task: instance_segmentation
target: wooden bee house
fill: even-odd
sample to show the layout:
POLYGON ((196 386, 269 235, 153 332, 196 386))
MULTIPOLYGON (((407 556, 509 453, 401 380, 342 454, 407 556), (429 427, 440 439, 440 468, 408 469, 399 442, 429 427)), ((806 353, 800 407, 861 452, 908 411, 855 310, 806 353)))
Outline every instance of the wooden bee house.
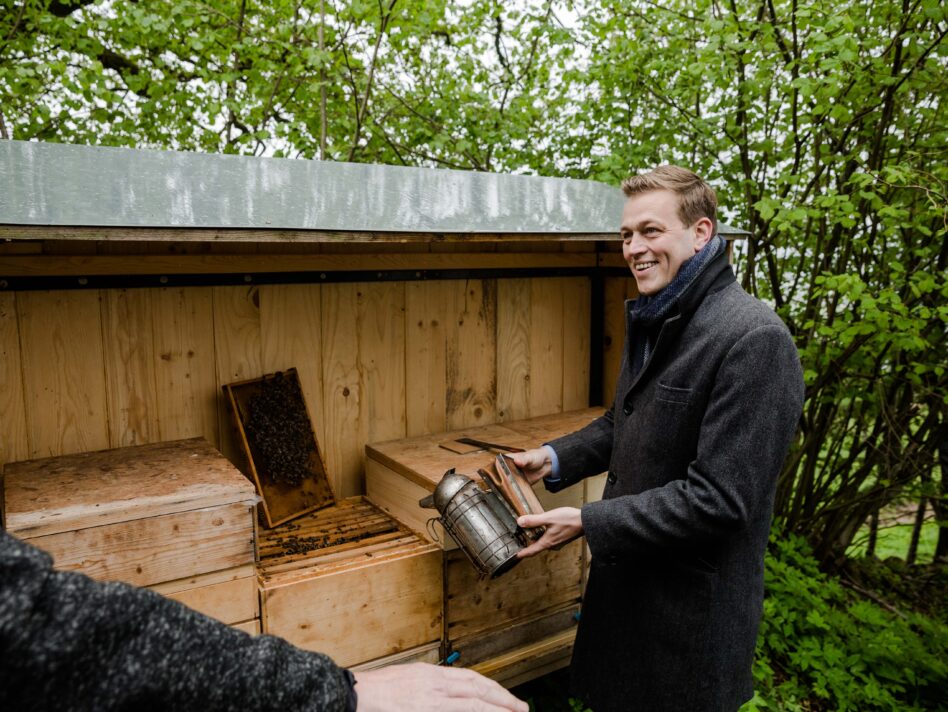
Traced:
MULTIPOLYGON (((0 141, 0 463, 203 437, 233 463, 242 459, 221 386, 296 367, 336 500, 366 495, 366 445, 511 423, 600 405, 610 400, 622 355, 625 299, 635 290, 616 237, 624 198, 618 188, 596 182, 445 170, 0 141)), ((565 663, 569 648, 510 648, 527 610, 506 605, 491 618, 463 613, 458 597, 440 601, 449 618, 442 641, 468 641, 467 659, 483 659, 486 672, 510 683, 565 663)), ((334 563, 317 553, 313 565, 327 572, 325 613, 339 596, 363 606, 389 575, 384 568, 334 563)), ((419 630, 377 650, 340 649, 339 655, 376 664, 418 654, 416 642, 430 639, 431 617, 416 621, 419 630)), ((426 541, 391 554, 392 567, 410 576, 443 553, 426 541)), ((542 561, 553 581, 576 576, 578 557, 564 550, 542 561)), ((417 503, 412 477, 389 478, 390 496, 417 503)), ((263 580, 288 582, 297 574, 269 569, 265 556, 259 565, 263 580)), ((429 613, 444 589, 441 580, 417 602, 429 613)), ((69 495, 53 492, 45 509, 66 508, 69 495)), ((519 586, 525 564, 496 582, 519 586)), ((576 586, 562 602, 568 614, 580 596, 576 586)), ((418 514, 403 510, 409 530, 418 528, 418 514)), ((523 589, 548 585, 540 571, 523 589)), ((595 493, 563 494, 577 501, 595 493)), ((446 451, 440 470, 454 464, 446 451)), ((267 607, 283 594, 266 595, 267 607)))
POLYGON ((260 620, 254 564, 254 509, 257 499, 252 484, 202 438, 25 461, 6 465, 4 481, 5 528, 11 533, 51 554, 57 569, 80 572, 102 581, 120 581, 150 588, 224 622, 255 632, 260 620))

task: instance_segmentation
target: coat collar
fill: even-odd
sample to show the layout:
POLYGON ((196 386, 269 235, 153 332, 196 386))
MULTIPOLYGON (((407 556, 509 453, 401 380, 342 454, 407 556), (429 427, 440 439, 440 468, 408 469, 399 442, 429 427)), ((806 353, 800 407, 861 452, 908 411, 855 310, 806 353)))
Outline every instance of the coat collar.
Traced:
MULTIPOLYGON (((669 315, 662 323, 657 339, 648 359, 638 371, 629 387, 629 392, 638 384, 649 368, 674 340, 707 295, 717 292, 736 281, 735 276, 727 257, 727 250, 723 250, 711 260, 682 293, 669 315)), ((630 336, 628 342, 631 349, 633 328, 640 328, 630 320, 631 300, 626 302, 626 329, 630 336)), ((631 359, 631 353, 626 357, 631 359)))

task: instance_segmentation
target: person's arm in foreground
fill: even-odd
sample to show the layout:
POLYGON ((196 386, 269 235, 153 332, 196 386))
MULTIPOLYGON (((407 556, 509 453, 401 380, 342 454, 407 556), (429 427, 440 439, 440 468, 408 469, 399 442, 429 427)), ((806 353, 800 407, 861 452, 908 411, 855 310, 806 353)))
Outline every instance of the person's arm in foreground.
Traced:
MULTIPOLYGON (((118 583, 99 583, 79 574, 53 571, 50 556, 0 531, 0 708, 20 711, 158 709, 197 710, 257 710, 345 712, 351 691, 345 671, 324 655, 299 650, 280 638, 265 635, 256 637, 237 631, 150 591, 118 583)), ((527 711, 527 707, 499 685, 470 671, 417 664, 357 673, 358 712, 421 711, 527 711)))

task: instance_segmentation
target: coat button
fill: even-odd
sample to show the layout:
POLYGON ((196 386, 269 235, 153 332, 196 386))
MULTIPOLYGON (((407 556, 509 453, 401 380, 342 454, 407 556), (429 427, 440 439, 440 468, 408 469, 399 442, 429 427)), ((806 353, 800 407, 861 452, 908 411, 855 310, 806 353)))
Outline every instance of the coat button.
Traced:
POLYGON ((610 471, 608 474, 607 478, 607 482, 612 485, 616 484, 617 478, 614 472, 610 471))
POLYGON ((633 410, 633 406, 629 403, 625 403, 623 407, 623 411, 624 415, 628 416, 632 414, 633 410))

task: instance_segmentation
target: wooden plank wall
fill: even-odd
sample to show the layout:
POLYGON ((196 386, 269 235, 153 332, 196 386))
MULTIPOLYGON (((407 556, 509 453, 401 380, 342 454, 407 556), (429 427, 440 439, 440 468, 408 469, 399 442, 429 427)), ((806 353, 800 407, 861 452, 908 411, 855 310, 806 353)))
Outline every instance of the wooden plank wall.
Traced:
MULTIPOLYGON (((0 463, 202 435, 234 461, 240 460, 220 394, 220 385, 293 366, 297 367, 337 498, 363 493, 363 444, 545 414, 588 406, 590 342, 590 280, 585 277, 106 290, 0 293, 0 463)), ((611 399, 622 346, 622 303, 629 279, 607 280, 605 394, 611 399)))

